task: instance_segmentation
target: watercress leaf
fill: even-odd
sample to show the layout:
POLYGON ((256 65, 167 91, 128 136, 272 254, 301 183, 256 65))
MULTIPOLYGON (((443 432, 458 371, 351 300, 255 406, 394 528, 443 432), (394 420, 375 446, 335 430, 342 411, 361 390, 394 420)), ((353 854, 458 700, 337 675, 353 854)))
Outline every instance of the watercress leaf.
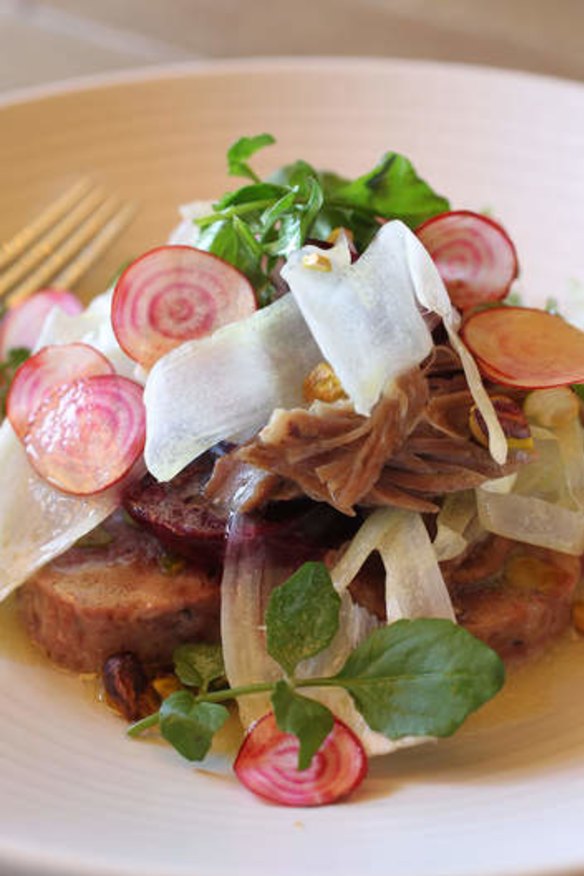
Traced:
POLYGON ((504 682, 504 666, 497 654, 463 628, 448 620, 440 619, 399 620, 388 626, 377 629, 351 653, 335 680, 349 692, 359 710, 371 728, 391 738, 398 738, 408 735, 448 736, 455 732, 468 715, 496 694, 504 682))
POLYGON ((304 189, 306 202, 303 208, 302 225, 302 231, 304 239, 307 235, 308 231, 321 208, 324 200, 324 196, 322 188, 317 178, 312 176, 306 178, 304 189))
POLYGON ((578 397, 584 401, 584 384, 573 384, 571 387, 578 397))
POLYGON ((335 204, 358 208, 387 219, 398 218, 411 227, 415 227, 432 216, 448 210, 449 202, 437 193, 423 180, 418 176, 412 164, 405 156, 389 151, 372 171, 345 185, 335 189, 332 197, 335 204))
POLYGON ((290 187, 300 186, 307 177, 318 178, 319 174, 310 164, 303 160, 298 160, 292 164, 283 166, 274 172, 270 177, 270 181, 278 185, 290 187))
POLYGON ((276 239, 264 244, 264 251, 270 256, 282 256, 286 257, 298 249, 303 245, 304 241, 302 213, 297 207, 293 212, 288 212, 280 216, 278 234, 276 239))
POLYGON ((236 141, 229 149, 227 153, 228 171, 230 175, 247 177, 255 181, 259 181, 257 175, 252 171, 247 162, 255 153, 266 146, 274 144, 276 139, 270 134, 264 133, 250 137, 243 137, 236 141))
POLYGON ((227 193, 213 206, 215 211, 220 212, 228 208, 245 205, 266 201, 275 201, 282 197, 287 192, 286 188, 271 183, 263 182, 250 185, 246 185, 235 191, 227 193))
POLYGON ((288 580, 273 591, 266 612, 267 651, 291 676, 300 661, 311 657, 323 650, 329 645, 338 629, 339 623, 340 598, 335 590, 326 566, 318 562, 309 562, 302 565, 288 580))
POLYGON ((268 208, 266 208, 260 218, 260 223, 262 230, 262 234, 264 238, 281 216, 289 210, 294 204, 296 199, 296 195, 294 191, 287 191, 283 189, 286 193, 276 201, 268 208))
POLYGON ((175 649, 173 656, 176 674, 182 683, 206 690, 210 683, 224 676, 225 672, 222 649, 220 644, 208 643, 197 643, 195 644, 184 644, 175 649))
POLYGON ((219 221, 202 229, 197 242, 197 247, 212 253, 229 262, 245 274, 256 289, 261 289, 265 282, 265 278, 261 263, 261 252, 257 246, 252 249, 249 245, 248 238, 243 239, 240 231, 241 223, 236 221, 237 217, 219 221))
POLYGON ((285 681, 281 680, 276 685, 271 698, 278 727, 284 732, 294 734, 298 739, 300 743, 298 762, 298 770, 306 770, 310 765, 314 756, 333 728, 334 718, 330 710, 325 706, 316 701, 295 693, 285 681))
POLYGON ((204 759, 210 748, 214 734, 222 727, 229 715, 228 709, 220 704, 201 702, 197 702, 194 696, 187 691, 177 691, 164 700, 159 711, 159 723, 162 736, 183 756, 189 760, 196 761, 204 759))

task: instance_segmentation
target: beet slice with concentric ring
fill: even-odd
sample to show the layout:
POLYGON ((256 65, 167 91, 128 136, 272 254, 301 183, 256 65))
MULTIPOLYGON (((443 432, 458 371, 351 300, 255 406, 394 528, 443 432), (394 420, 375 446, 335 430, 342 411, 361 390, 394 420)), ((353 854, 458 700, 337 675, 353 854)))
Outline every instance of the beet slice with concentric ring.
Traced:
POLYGON ((83 304, 74 294, 66 290, 51 288, 47 288, 39 291, 16 306, 7 313, 0 325, 0 359, 5 359, 10 349, 19 348, 34 349, 47 315, 54 307, 58 307, 70 316, 80 313, 83 309, 83 304))
POLYGON ((147 252, 127 267, 116 284, 112 304, 112 325, 120 345, 131 358, 148 369, 163 355, 185 341, 200 338, 231 322, 245 318, 255 311, 257 305, 253 288, 245 276, 229 263, 210 253, 187 246, 166 245, 147 252))
POLYGON ((22 439, 26 431, 30 420, 46 396, 58 386, 79 378, 101 374, 111 374, 115 371, 108 359, 96 349, 86 344, 78 342, 64 345, 50 345, 43 348, 23 363, 17 370, 12 381, 6 403, 6 413, 16 434, 22 439))
POLYGON ((444 213, 429 219, 416 229, 416 234, 434 261, 454 305, 462 311, 483 304, 502 300, 509 292, 512 283, 518 275, 519 269, 515 246, 507 233, 498 223, 483 215, 464 210, 444 213))
POLYGON ((257 795, 272 802, 289 806, 316 806, 329 804, 347 796, 359 786, 367 772, 367 757, 361 742, 351 729, 335 717, 333 729, 314 756, 311 765, 305 770, 298 770, 299 741, 296 736, 283 732, 278 728, 274 714, 270 712, 253 724, 247 732, 234 764, 234 771, 244 786, 257 795))
POLYGON ((501 306, 486 309, 471 315, 463 324, 461 331, 462 338, 475 358, 483 374, 499 383, 520 388, 530 389, 551 387, 584 382, 584 333, 558 316, 542 310, 527 308, 501 306))
POLYGON ((57 387, 44 400, 29 423, 23 442, 30 463, 41 477, 64 492, 76 495, 90 495, 104 490, 121 480, 130 470, 142 452, 145 438, 145 411, 142 399, 143 391, 141 386, 133 381, 115 374, 107 374, 81 378, 57 387))

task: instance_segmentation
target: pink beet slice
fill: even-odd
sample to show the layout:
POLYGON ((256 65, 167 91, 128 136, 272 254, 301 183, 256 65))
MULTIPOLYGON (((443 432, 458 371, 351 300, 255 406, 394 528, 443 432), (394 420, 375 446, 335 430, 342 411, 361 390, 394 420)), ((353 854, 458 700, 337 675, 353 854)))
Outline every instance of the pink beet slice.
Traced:
POLYGON ((77 495, 88 495, 100 492, 121 480, 131 469, 143 450, 145 435, 145 411, 142 399, 142 386, 115 373, 81 378, 55 388, 44 400, 29 423, 24 439, 24 445, 30 463, 41 477, 64 492, 77 495))
POLYGON ((462 310, 503 299, 509 293, 510 287, 519 270, 515 247, 506 231, 495 221, 477 213, 462 210, 444 213, 429 219, 418 228, 416 233, 436 264, 454 305, 462 310))
POLYGON ((282 732, 277 726, 274 714, 270 712, 250 727, 244 739, 234 764, 234 770, 239 780, 253 793, 272 802, 289 806, 317 806, 332 803, 347 796, 359 786, 367 773, 367 756, 360 741, 350 728, 336 718, 331 732, 315 755, 311 764, 306 770, 298 771, 299 741, 294 735, 282 732))
POLYGON ((148 369, 163 355, 185 341, 202 337, 229 323, 245 318, 256 310, 255 292, 245 276, 230 264, 214 255, 191 247, 167 245, 151 250, 128 266, 117 282, 112 303, 112 325, 120 345, 130 357, 148 369))
POLYGON ((463 339, 471 352, 476 358, 482 373, 499 383, 528 389, 558 386, 584 382, 584 333, 566 322, 560 317, 538 309, 500 306, 486 309, 470 316, 463 324, 461 332, 463 339))
POLYGON ((34 349, 47 315, 54 307, 58 307, 66 313, 72 315, 80 313, 83 309, 83 304, 74 294, 65 290, 49 288, 39 291, 19 304, 8 312, 0 325, 0 359, 5 359, 10 349, 21 348, 34 349))
POLYGON ((64 345, 53 345, 45 347, 25 361, 16 371, 7 398, 6 409, 7 415, 16 434, 22 439, 27 429, 29 421, 47 395, 59 385, 70 382, 78 378, 101 374, 110 374, 114 372, 113 367, 106 357, 94 348, 84 343, 72 343, 64 345))

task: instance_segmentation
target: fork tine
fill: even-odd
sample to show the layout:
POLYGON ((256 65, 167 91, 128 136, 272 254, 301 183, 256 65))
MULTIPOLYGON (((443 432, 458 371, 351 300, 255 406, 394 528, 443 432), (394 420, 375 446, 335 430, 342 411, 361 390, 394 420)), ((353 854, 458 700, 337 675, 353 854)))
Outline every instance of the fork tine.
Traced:
POLYGON ((0 277, 0 299, 45 258, 49 257, 64 240, 82 224, 82 223, 105 198, 101 189, 92 190, 57 224, 28 250, 24 255, 11 265, 0 277))
POLYGON ((91 184, 89 180, 85 179, 79 181, 44 210, 30 223, 22 229, 7 242, 0 245, 0 269, 4 268, 23 252, 42 234, 61 218, 89 191, 91 184))
POLYGON ((80 278, 127 226, 135 215, 135 207, 131 205, 125 205, 119 210, 96 236, 70 265, 55 278, 57 284, 64 288, 72 288, 80 278))
POLYGON ((11 308, 33 293, 59 274, 80 251, 106 227, 117 211, 124 212, 127 208, 120 209, 120 203, 114 199, 107 199, 83 224, 77 231, 68 238, 60 248, 56 251, 23 281, 4 297, 5 303, 11 308))

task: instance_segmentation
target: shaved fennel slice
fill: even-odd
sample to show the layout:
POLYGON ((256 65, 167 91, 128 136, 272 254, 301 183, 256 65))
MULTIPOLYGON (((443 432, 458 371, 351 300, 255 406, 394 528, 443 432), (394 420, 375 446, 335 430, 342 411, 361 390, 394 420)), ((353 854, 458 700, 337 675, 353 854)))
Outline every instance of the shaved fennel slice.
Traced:
POLYGON ((423 361, 432 348, 431 336, 417 307, 412 278, 403 243, 403 233, 399 222, 390 222, 383 226, 362 256, 355 263, 349 264, 347 240, 340 236, 333 249, 323 250, 311 246, 305 247, 290 256, 282 272, 323 356, 331 365, 358 414, 368 415, 390 379, 423 361), (319 270, 306 265, 306 257, 315 253, 328 261, 330 270, 319 270))
POLYGON ((382 540, 378 548, 386 571, 386 608, 388 624, 404 617, 412 619, 426 617, 444 618, 455 621, 454 610, 428 534, 420 515, 410 511, 397 511, 395 523, 382 540))
POLYGON ((480 487, 476 490, 479 519, 486 530, 510 539, 576 556, 584 554, 584 512, 569 509, 537 497, 511 493, 507 495, 484 490, 480 487))
POLYGON ((457 493, 447 494, 437 518, 437 530, 433 545, 434 552, 437 560, 441 562, 450 560, 460 555, 468 547, 468 541, 464 534, 476 516, 476 499, 473 490, 466 490, 457 493))
POLYGON ((119 503, 120 485, 94 496, 82 497, 63 494, 39 478, 32 470, 25 453, 9 422, 5 420, 0 429, 0 492, 2 496, 0 507, 0 601, 21 584, 35 571, 73 545, 76 540, 92 530, 114 511, 119 503))
MULTIPOLYGON (((453 608, 428 535, 420 515, 410 512, 384 508, 376 511, 366 520, 331 573, 335 587, 341 592, 348 618, 344 620, 339 636, 346 647, 346 656, 357 643, 353 633, 363 622, 359 615, 364 610, 347 599, 346 589, 373 550, 379 550, 386 572, 386 602, 388 622, 404 617, 442 617, 455 620, 453 608)), ((369 755, 386 754, 401 748, 423 743, 433 738, 411 736, 393 741, 371 730, 354 706, 350 697, 344 690, 311 691, 359 735, 369 755)), ((338 655, 331 650, 339 647, 336 639, 329 650, 310 662, 310 675, 323 674, 337 671, 338 655)), ((362 638, 371 630, 361 629, 362 638)))
POLYGON ((113 332, 111 321, 111 302, 112 292, 108 291, 95 298, 82 313, 74 315, 67 314, 59 308, 54 308, 47 317, 37 344, 37 350, 44 346, 80 342, 86 343, 103 353, 110 361, 118 374, 143 383, 144 380, 135 362, 129 358, 121 348, 113 332))
POLYGON ((484 418, 489 438, 489 450, 494 460, 502 465, 507 459, 508 445, 502 428, 496 415, 494 407, 483 385, 479 370, 473 357, 458 335, 460 316, 452 304, 445 286, 432 259, 416 235, 409 231, 407 227, 399 223, 401 233, 406 251, 416 296, 420 304, 427 309, 438 314, 442 319, 452 346, 459 357, 474 401, 484 418))
POLYGON ((185 343, 157 361, 148 376, 144 398, 147 413, 146 466, 158 480, 169 480, 195 458, 221 440, 244 440, 264 426, 275 407, 292 407, 302 402, 302 380, 322 357, 292 297, 286 296, 259 311, 246 319, 226 326, 210 336, 185 343))

